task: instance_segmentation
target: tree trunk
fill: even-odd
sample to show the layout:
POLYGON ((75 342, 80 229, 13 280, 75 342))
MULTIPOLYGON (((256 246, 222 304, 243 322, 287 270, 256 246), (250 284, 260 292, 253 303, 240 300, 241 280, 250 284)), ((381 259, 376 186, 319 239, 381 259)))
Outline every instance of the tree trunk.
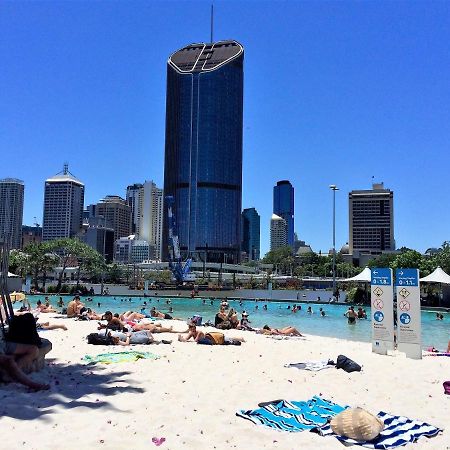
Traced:
POLYGON ((62 269, 58 278, 58 281, 56 289, 59 295, 62 285, 62 280, 65 273, 65 270, 67 266, 68 258, 67 256, 65 259, 64 257, 64 262, 62 266, 62 269))

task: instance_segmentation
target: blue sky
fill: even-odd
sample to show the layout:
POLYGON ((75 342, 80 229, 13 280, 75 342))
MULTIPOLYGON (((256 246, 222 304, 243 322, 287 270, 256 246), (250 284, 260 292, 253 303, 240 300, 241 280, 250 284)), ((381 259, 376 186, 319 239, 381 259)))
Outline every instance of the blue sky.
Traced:
MULTIPOLYGON (((332 195, 328 184, 337 184, 337 247, 348 241, 348 191, 370 188, 373 176, 395 192, 395 236, 397 244, 424 250, 450 239, 450 185, 448 181, 450 157, 450 3, 442 1, 424 2, 403 1, 215 2, 215 40, 233 38, 245 46, 243 207, 256 207, 261 215, 262 254, 268 250, 270 216, 272 211, 272 188, 278 179, 289 179, 295 187, 295 229, 316 251, 330 248, 332 240, 332 195)), ((86 184, 86 205, 108 194, 124 195, 126 185, 152 178, 161 187, 163 180, 166 60, 171 53, 189 43, 209 41, 210 2, 13 2, 0 2, 0 177, 19 177, 26 182, 24 223, 31 224, 35 215, 41 222, 44 180, 62 169, 63 161, 69 161, 71 171, 86 184)))

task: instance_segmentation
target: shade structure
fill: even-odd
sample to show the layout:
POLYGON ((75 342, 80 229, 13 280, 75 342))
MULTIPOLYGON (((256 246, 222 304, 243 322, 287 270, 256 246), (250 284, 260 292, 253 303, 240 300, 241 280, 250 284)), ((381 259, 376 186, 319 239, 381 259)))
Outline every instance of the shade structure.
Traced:
POLYGON ((420 279, 421 282, 428 282, 435 283, 450 284, 450 277, 441 267, 437 267, 431 274, 427 276, 420 279))
POLYGON ((350 282, 371 282, 371 269, 367 267, 361 272, 361 273, 351 278, 349 278, 339 281, 350 282))
POLYGON ((19 277, 19 275, 14 274, 10 272, 8 272, 8 278, 12 278, 19 277))

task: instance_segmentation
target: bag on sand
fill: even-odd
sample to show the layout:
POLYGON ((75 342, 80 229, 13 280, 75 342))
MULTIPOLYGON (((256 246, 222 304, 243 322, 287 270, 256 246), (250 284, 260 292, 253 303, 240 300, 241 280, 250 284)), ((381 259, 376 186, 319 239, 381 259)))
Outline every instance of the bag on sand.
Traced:
POLYGON ((450 395, 450 381, 445 381, 443 384, 444 390, 444 394, 450 395))
POLYGON ((36 321, 34 317, 31 313, 26 313, 26 314, 14 316, 11 321, 8 332, 6 336, 6 340, 12 342, 23 344, 27 344, 34 345, 39 347, 43 344, 37 332, 36 325, 36 321))
POLYGON ((206 338, 210 340, 215 343, 212 345, 223 345, 224 343, 224 334, 219 332, 210 332, 206 334, 205 337, 206 338))
POLYGON ((94 333, 90 333, 87 337, 87 340, 88 344, 97 345, 113 345, 112 337, 109 333, 105 335, 105 334, 94 333))
POLYGON ((361 371, 361 366, 349 358, 344 355, 339 355, 336 362, 336 368, 338 369, 342 369, 347 372, 361 371))

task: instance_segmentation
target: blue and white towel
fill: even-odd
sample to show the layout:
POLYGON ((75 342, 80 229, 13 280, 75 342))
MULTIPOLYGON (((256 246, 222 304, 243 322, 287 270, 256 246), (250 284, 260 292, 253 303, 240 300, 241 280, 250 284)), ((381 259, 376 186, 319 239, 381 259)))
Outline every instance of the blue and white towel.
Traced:
POLYGON ((314 431, 324 436, 332 436, 345 443, 360 445, 372 449, 389 449, 415 442, 422 436, 432 437, 436 435, 442 430, 427 423, 401 416, 395 416, 381 411, 376 415, 384 422, 385 427, 378 437, 371 441, 365 442, 358 441, 334 434, 329 424, 314 431))
POLYGON ((236 413, 237 416, 247 419, 258 425, 263 425, 275 429, 293 432, 297 432, 314 429, 326 425, 328 420, 347 408, 315 395, 313 398, 307 401, 294 401, 278 400, 272 403, 266 404, 260 408, 253 410, 241 410, 236 413))
POLYGON ((292 363, 284 365, 284 367, 290 368, 294 368, 312 371, 319 371, 324 369, 328 369, 334 367, 334 366, 328 364, 328 360, 320 360, 316 361, 307 361, 296 363, 292 363))

